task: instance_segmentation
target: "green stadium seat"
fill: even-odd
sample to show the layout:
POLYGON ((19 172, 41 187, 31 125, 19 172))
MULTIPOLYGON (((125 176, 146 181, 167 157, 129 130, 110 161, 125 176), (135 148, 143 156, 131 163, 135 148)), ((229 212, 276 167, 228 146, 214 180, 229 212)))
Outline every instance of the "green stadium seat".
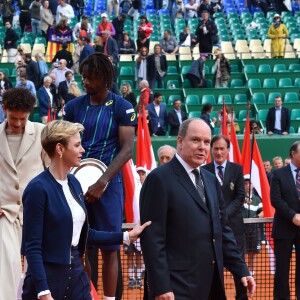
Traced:
POLYGON ((247 103, 248 99, 247 100, 247 95, 245 94, 235 94, 234 99, 234 104, 243 104, 247 103))
POLYGON ((177 75, 178 74, 177 67, 175 66, 168 66, 167 73, 169 75, 173 74, 171 75, 177 75))
POLYGON ((270 94, 269 92, 268 99, 268 103, 270 103, 274 104, 274 101, 276 97, 280 97, 282 96, 280 92, 271 92, 270 94))
POLYGON ((244 72, 246 73, 250 73, 248 74, 252 73, 256 73, 256 69, 255 65, 245 65, 244 68, 244 72))
POLYGON ((294 120, 300 120, 300 109, 292 109, 291 114, 291 118, 292 122, 294 120))
POLYGON ((189 80, 188 79, 184 79, 183 86, 185 88, 191 88, 191 85, 189 80))
POLYGON ((235 64, 232 64, 231 67, 231 73, 240 73, 239 68, 239 66, 235 64))
POLYGON ((252 98, 253 105, 254 104, 265 104, 266 102, 266 98, 264 93, 256 92, 257 93, 253 93, 252 98))
POLYGON ((17 77, 16 76, 16 68, 13 68, 12 71, 11 76, 17 77))
POLYGON ((256 11, 256 13, 255 11, 253 16, 256 20, 256 18, 264 18, 264 13, 260 11, 256 11))
POLYGON ((43 37, 36 37, 34 41, 35 44, 44 44, 45 48, 47 43, 45 38, 43 37))
POLYGON ((223 104, 223 99, 224 101, 224 103, 227 104, 232 104, 232 100, 231 95, 227 94, 222 94, 218 96, 218 100, 217 103, 219 104, 223 104))
POLYGON ((10 69, 8 68, 1 68, 0 66, 0 71, 5 73, 8 78, 10 75, 10 69))
POLYGON ((248 18, 252 18, 252 16, 250 12, 242 12, 240 17, 241 19, 248 18))
POLYGON ((298 78, 296 78, 294 82, 294 86, 296 87, 300 87, 300 77, 298 78))
POLYGON ((178 80, 168 80, 166 84, 166 88, 168 89, 172 88, 170 89, 175 88, 180 88, 180 84, 178 80))
POLYGON ((258 121, 260 121, 265 122, 266 120, 267 115, 269 110, 267 109, 261 109, 259 110, 258 111, 258 121))
POLYGON ((188 118, 200 118, 200 112, 198 111, 191 111, 190 113, 189 111, 188 118))
POLYGON ((293 126, 290 126, 289 131, 290 134, 294 134, 295 132, 295 130, 293 126))
POLYGON ((278 86, 279 88, 286 87, 291 87, 293 86, 291 78, 280 78, 279 81, 278 86))
POLYGON ((207 103, 209 103, 213 105, 217 104, 216 103, 215 96, 213 95, 203 95, 202 98, 201 104, 203 104, 203 105, 207 103))
MULTIPOLYGON (((238 120, 241 121, 245 121, 247 117, 248 110, 241 110, 239 111, 238 120)), ((250 110, 250 119, 254 117, 252 117, 252 112, 250 110)))
POLYGON ((190 68, 190 66, 183 66, 181 70, 181 75, 184 75, 185 76, 189 70, 190 68))
POLYGON ((283 64, 275 64, 273 68, 273 72, 285 72, 286 70, 286 66, 283 64))
POLYGON ((286 92, 285 96, 284 97, 284 102, 287 103, 296 103, 294 102, 298 103, 297 102, 299 103, 299 97, 297 92, 286 92))
POLYGON ((252 78, 248 80, 248 88, 261 88, 261 83, 260 79, 256 78, 252 78))
POLYGON ((215 12, 213 15, 213 16, 215 19, 218 18, 224 18, 224 13, 222 12, 215 12))
POLYGON ((32 48, 33 43, 32 39, 29 37, 22 37, 20 43, 23 44, 30 44, 32 48))
POLYGON ((188 95, 186 98, 186 105, 200 105, 200 101, 198 95, 188 95))
POLYGON ((292 72, 300 72, 300 64, 290 64, 288 68, 289 71, 292 72))
POLYGON ((260 64, 258 68, 258 73, 272 73, 271 66, 268 64, 260 64))
POLYGON ((170 95, 168 99, 168 105, 173 105, 174 100, 178 100, 179 98, 180 102, 181 100, 182 102, 181 97, 180 95, 170 95))
POLYGON ((31 121, 35 122, 42 123, 42 120, 39 113, 35 113, 33 116, 33 120, 31 121))
POLYGON ((227 16, 227 17, 229 20, 232 19, 239 19, 239 16, 237 12, 229 12, 227 16))
POLYGON ((126 66, 120 68, 120 75, 128 76, 130 75, 134 75, 132 67, 124 67, 126 66))
POLYGON ((275 79, 273 78, 265 78, 263 82, 263 88, 267 88, 271 89, 273 88, 277 88, 277 84, 275 79))
POLYGON ((231 88, 236 88, 243 87, 244 85, 244 83, 242 79, 232 79, 230 85, 231 88))

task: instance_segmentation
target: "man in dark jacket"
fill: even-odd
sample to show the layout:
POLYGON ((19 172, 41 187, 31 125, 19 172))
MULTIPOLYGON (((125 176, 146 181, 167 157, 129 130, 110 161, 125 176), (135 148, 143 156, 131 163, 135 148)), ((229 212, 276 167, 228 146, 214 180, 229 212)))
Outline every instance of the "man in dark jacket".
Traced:
POLYGON ((68 43, 63 43, 62 46, 62 50, 59 50, 56 54, 52 60, 52 63, 56 62, 57 60, 64 59, 67 61, 67 68, 71 69, 70 68, 73 66, 73 62, 72 53, 66 49, 68 48, 68 43))
POLYGON ((90 40, 89 37, 79 37, 79 38, 84 46, 81 52, 79 59, 79 66, 83 60, 91 54, 95 52, 94 48, 89 45, 90 40))
POLYGON ((20 9, 19 21, 22 33, 24 32, 25 26, 30 26, 31 24, 31 22, 29 8, 32 1, 30 0, 19 0, 18 3, 18 5, 20 9))
POLYGON ((184 31, 180 33, 179 37, 180 43, 179 43, 181 47, 186 46, 184 47, 189 47, 194 48, 197 42, 197 38, 196 35, 190 32, 190 27, 188 26, 187 25, 184 29, 184 31))
POLYGON ((17 54, 17 45, 16 43, 18 39, 18 36, 16 32, 11 28, 12 26, 10 21, 6 21, 5 24, 6 31, 5 33, 4 44, 4 48, 7 52, 8 58, 8 62, 14 62, 15 58, 15 57, 17 54))
POLYGON ((154 89, 155 87, 156 82, 157 84, 157 88, 161 88, 163 87, 162 82, 163 82, 163 78, 166 74, 168 66, 166 58, 166 56, 162 54, 162 48, 160 44, 156 44, 154 47, 154 54, 148 56, 147 61, 147 75, 150 89, 154 89))
POLYGON ((205 62, 208 55, 207 53, 201 53, 199 59, 193 61, 193 62, 191 66, 186 75, 187 79, 189 80, 192 87, 193 88, 205 87, 206 86, 205 75, 205 71, 204 73, 205 67, 205 62))
POLYGON ((188 118, 187 113, 181 110, 181 100, 179 99, 175 99, 173 103, 173 107, 174 109, 168 113, 168 123, 170 126, 170 131, 169 135, 172 136, 177 136, 178 134, 179 128, 182 123, 182 122, 188 118))
POLYGON ((116 66, 118 62, 118 46, 116 40, 111 37, 111 32, 109 31, 105 31, 103 32, 102 33, 102 38, 104 46, 104 51, 103 51, 105 55, 112 56, 113 58, 113 62, 116 66))
POLYGON ((31 58, 31 53, 26 53, 25 55, 26 69, 26 73, 27 79, 33 82, 34 84, 36 89, 38 88, 39 84, 39 71, 38 64, 34 61, 31 58))
POLYGON ((116 33, 113 38, 119 43, 120 40, 122 40, 124 29, 124 24, 126 20, 126 15, 124 14, 120 14, 120 15, 114 18, 112 22, 113 25, 115 29, 116 33))

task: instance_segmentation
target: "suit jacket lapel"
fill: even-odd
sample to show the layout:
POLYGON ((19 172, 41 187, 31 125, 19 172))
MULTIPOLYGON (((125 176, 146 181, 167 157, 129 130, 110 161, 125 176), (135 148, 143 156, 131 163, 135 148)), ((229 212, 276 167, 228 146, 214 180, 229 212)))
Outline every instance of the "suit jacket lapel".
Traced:
POLYGON ((209 212, 209 211, 206 205, 199 195, 197 190, 186 171, 177 159, 176 156, 172 161, 174 169, 174 172, 177 176, 178 183, 188 192, 195 201, 204 211, 209 212))
POLYGON ((17 166, 19 162, 31 146, 34 141, 34 127, 32 123, 27 122, 25 129, 19 151, 18 152, 16 162, 16 164, 17 166))
POLYGON ((13 160, 9 147, 5 130, 7 123, 7 121, 5 120, 2 127, 1 128, 0 133, 0 137, 1 143, 0 152, 3 157, 4 160, 15 170, 16 170, 16 167, 13 160))
POLYGON ((227 161, 224 174, 223 185, 226 186, 226 185, 229 181, 231 172, 231 166, 229 162, 227 161))
POLYGON ((294 191, 295 195, 297 199, 299 198, 298 193, 296 187, 295 181, 291 170, 290 165, 289 165, 285 167, 284 167, 287 174, 285 175, 288 177, 286 177, 291 187, 291 190, 294 191))

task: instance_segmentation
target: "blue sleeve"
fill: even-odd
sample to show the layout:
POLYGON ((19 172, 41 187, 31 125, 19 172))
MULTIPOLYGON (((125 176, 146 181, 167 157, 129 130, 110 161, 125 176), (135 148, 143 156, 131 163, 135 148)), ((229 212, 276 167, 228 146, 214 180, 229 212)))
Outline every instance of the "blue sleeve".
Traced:
POLYGON ((122 98, 119 98, 115 105, 116 109, 116 117, 119 126, 135 126, 136 124, 136 114, 133 107, 131 103, 122 98))
POLYGON ((43 263, 43 259, 42 255, 43 251, 42 247, 43 237, 43 230, 44 216, 47 205, 47 195, 45 190, 39 182, 35 182, 28 185, 23 195, 24 218, 23 227, 23 238, 22 243, 24 254, 26 257, 31 272, 31 276, 38 293, 44 290, 49 290, 47 280, 43 263))
POLYGON ((97 245, 97 246, 106 245, 119 245, 123 243, 123 233, 111 232, 107 232, 99 231, 89 228, 88 235, 88 241, 87 239, 88 244, 97 245))
POLYGON ((70 104, 72 103, 70 101, 69 103, 65 105, 64 110, 64 112, 63 119, 67 121, 74 122, 74 105, 70 104))

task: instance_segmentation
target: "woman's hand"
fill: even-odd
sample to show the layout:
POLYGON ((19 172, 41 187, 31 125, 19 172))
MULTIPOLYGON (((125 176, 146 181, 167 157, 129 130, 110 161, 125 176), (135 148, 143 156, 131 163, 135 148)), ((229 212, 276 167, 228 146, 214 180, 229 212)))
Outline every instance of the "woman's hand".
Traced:
POLYGON ((149 225, 153 222, 149 221, 147 222, 146 222, 142 225, 140 225, 140 222, 137 223, 132 230, 132 231, 129 232, 129 236, 130 242, 131 243, 135 242, 139 236, 143 231, 145 228, 149 226, 149 225))

